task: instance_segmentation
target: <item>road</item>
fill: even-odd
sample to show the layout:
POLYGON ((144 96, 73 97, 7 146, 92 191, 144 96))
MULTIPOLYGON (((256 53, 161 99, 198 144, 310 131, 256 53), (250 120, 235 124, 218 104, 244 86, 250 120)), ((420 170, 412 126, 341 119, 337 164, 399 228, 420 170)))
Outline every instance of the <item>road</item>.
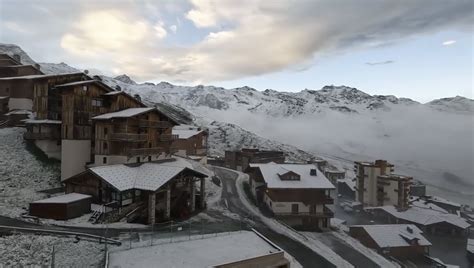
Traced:
MULTIPOLYGON (((290 238, 282 234, 278 233, 267 227, 264 223, 257 219, 252 219, 255 223, 254 228, 291 255, 304 267, 335 267, 334 265, 312 250, 301 243, 290 238)), ((223 169, 215 168, 216 175, 221 179, 223 188, 222 193, 222 199, 226 202, 227 200, 228 209, 232 212, 238 214, 243 217, 251 217, 249 213, 245 208, 240 199, 236 187, 236 179, 238 175, 237 173, 223 169)))
MULTIPOLYGON (((291 239, 270 229, 260 221, 256 220, 256 225, 254 228, 266 236, 275 243, 297 259, 304 267, 315 267, 316 264, 319 267, 334 267, 327 260, 299 242, 291 239)), ((318 236, 323 243, 344 259, 356 267, 380 267, 380 266, 338 238, 328 233, 323 233, 318 236)), ((229 210, 242 216, 248 215, 250 213, 244 209, 245 207, 242 203, 237 193, 236 184, 237 173, 225 169, 215 168, 216 175, 220 177, 223 183, 222 199, 227 201, 229 210)))

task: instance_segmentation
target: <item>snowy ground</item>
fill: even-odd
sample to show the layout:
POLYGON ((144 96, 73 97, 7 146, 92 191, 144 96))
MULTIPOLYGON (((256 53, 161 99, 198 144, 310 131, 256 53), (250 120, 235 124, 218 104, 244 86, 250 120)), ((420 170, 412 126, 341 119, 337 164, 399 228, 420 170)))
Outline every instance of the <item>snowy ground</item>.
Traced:
POLYGON ((0 236, 0 267, 39 267, 50 266, 53 258, 53 245, 55 250, 54 258, 56 267, 95 267, 100 266, 104 258, 104 245, 94 242, 83 240, 78 241, 74 238, 70 237, 60 237, 45 235, 19 234, 14 235, 0 236))
POLYGON ((0 215, 12 217, 19 217, 22 213, 27 212, 29 202, 48 197, 46 195, 36 191, 54 188, 60 186, 60 168, 58 163, 45 163, 39 160, 26 149, 26 145, 22 136, 25 131, 23 128, 1 128, 0 134, 0 215))

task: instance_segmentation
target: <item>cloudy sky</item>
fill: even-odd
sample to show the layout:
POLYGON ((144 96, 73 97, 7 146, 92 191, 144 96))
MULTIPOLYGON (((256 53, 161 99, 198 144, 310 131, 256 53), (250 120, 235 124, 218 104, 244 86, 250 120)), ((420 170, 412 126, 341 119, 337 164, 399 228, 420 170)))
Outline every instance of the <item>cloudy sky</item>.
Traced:
POLYGON ((15 0, 0 0, 0 42, 18 44, 37 62, 64 62, 82 69, 96 69, 107 75, 127 74, 137 81, 168 81, 180 84, 210 84, 228 87, 248 85, 261 90, 268 88, 287 91, 298 91, 305 88, 318 89, 327 84, 355 86, 371 94, 392 94, 424 101, 442 97, 460 95, 473 98, 473 2, 469 0, 446 1, 442 0, 266 0, 123 0, 119 1, 15 0))

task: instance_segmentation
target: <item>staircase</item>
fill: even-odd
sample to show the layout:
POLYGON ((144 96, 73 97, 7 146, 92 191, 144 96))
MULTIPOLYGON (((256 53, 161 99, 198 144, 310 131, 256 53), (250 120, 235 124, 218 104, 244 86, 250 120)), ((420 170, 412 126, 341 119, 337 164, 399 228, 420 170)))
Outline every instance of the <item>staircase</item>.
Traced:
POLYGON ((103 211, 98 210, 94 210, 92 214, 88 221, 94 224, 100 223, 99 222, 103 215, 104 214, 103 211))

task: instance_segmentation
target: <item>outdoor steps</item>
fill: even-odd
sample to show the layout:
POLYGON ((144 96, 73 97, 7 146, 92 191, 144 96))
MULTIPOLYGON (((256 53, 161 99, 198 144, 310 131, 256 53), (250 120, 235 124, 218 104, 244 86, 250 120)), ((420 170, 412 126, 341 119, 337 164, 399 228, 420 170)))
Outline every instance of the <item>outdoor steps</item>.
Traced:
POLYGON ((103 212, 101 211, 97 210, 95 211, 94 211, 88 221, 93 223, 94 224, 98 223, 103 214, 103 212))

